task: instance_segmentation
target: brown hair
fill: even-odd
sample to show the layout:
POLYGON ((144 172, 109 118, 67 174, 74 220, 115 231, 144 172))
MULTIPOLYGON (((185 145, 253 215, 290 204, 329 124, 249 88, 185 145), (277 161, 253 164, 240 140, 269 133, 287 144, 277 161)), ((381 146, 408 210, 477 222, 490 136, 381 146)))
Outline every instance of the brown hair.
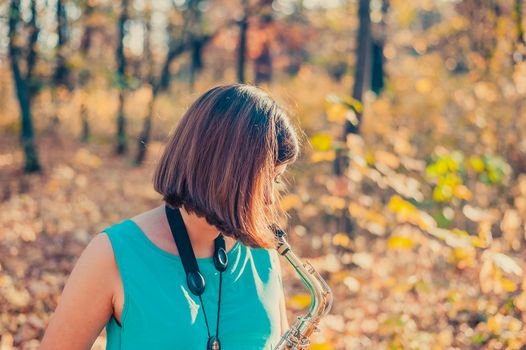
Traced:
POLYGON ((278 222, 283 212, 280 207, 269 202, 269 191, 272 191, 276 167, 294 162, 299 155, 299 144, 297 135, 285 111, 263 90, 250 84, 228 84, 214 87, 202 94, 189 108, 168 141, 154 174, 154 189, 162 195, 166 204, 174 208, 184 206, 185 210, 205 218, 208 223, 215 226, 226 235, 234 238, 249 246, 257 248, 275 248, 276 241, 270 225, 278 222))

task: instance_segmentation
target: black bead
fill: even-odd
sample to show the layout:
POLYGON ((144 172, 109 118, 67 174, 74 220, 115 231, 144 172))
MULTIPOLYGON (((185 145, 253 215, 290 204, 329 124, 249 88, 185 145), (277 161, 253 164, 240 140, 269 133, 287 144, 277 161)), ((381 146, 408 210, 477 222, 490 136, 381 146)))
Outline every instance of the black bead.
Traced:
POLYGON ((228 257, 225 249, 223 248, 218 248, 215 253, 214 256, 214 262, 216 269, 220 271, 220 272, 224 272, 226 270, 228 263, 228 257))
POLYGON ((194 295, 199 296, 204 292, 205 286, 205 282, 204 277, 200 274, 202 273, 192 271, 187 274, 187 283, 190 290, 194 295))
POLYGON ((211 336, 208 341, 207 346, 207 350, 220 350, 221 348, 220 341, 218 340, 220 339, 215 336, 211 336))

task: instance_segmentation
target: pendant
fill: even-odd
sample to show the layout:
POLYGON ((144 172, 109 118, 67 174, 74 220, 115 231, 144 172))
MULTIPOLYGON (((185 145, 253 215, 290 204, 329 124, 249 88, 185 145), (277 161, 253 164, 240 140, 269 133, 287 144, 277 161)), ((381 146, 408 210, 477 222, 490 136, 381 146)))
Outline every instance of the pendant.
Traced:
POLYGON ((207 350, 220 350, 221 348, 219 340, 216 336, 211 336, 208 341, 207 346, 207 350))

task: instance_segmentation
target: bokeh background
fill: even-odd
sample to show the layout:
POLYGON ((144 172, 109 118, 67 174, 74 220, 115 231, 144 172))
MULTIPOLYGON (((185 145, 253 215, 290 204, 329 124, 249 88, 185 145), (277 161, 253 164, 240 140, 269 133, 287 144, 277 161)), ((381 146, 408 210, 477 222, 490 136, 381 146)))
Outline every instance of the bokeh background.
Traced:
MULTIPOLYGON (((295 254, 312 263, 334 290, 334 307, 312 338, 312 349, 526 349, 526 233, 525 229, 526 207, 526 4, 519 0, 121 0, 3 0, 0 7, 0 349, 36 349, 74 263, 90 239, 103 228, 161 203, 150 182, 153 168, 168 135, 193 100, 208 88, 223 83, 244 82, 258 85, 271 93, 289 112, 302 137, 302 156, 286 173, 280 204, 289 211, 286 226, 295 254)), ((303 284, 283 259, 289 322, 305 312, 311 300, 303 284)), ((104 330, 93 349, 104 349, 104 330)))

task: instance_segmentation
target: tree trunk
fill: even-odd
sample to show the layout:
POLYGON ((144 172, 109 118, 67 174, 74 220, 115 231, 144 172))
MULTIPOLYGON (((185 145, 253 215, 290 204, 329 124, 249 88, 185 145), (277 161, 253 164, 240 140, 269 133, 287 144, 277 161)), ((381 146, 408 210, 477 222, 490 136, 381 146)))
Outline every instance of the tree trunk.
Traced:
POLYGON ((86 22, 85 23, 84 31, 81 38, 80 49, 83 56, 87 56, 91 46, 92 35, 94 30, 93 24, 92 26, 91 21, 94 11, 94 4, 89 0, 85 0, 85 6, 84 15, 83 17, 86 22))
POLYGON ((24 172, 28 173, 41 171, 42 169, 39 163, 37 149, 34 140, 34 135, 31 108, 31 89, 28 82, 32 77, 32 69, 36 60, 36 52, 34 49, 35 43, 38 36, 38 27, 36 30, 36 6, 34 0, 31 3, 32 18, 30 23, 33 27, 30 36, 30 50, 27 59, 27 68, 26 77, 23 76, 19 66, 20 54, 20 48, 16 46, 15 41, 16 28, 20 20, 20 0, 11 0, 9 14, 9 59, 15 85, 15 89, 21 112, 21 130, 20 139, 24 153, 24 172))
MULTIPOLYGON (((352 93, 352 97, 361 103, 363 100, 363 95, 366 85, 365 87, 370 58, 370 41, 370 28, 371 24, 370 15, 370 0, 360 0, 359 5, 359 27, 357 35, 357 39, 356 60, 354 76, 354 83, 352 93)), ((359 133, 359 129, 362 117, 362 111, 359 110, 355 111, 358 121, 357 125, 352 124, 351 122, 347 120, 345 126, 345 141, 347 133, 359 133)))
POLYGON ((29 48, 26 59, 26 69, 25 80, 28 87, 29 94, 30 100, 38 91, 39 87, 33 73, 36 64, 37 58, 37 53, 36 49, 37 41, 39 34, 39 29, 36 23, 37 13, 36 4, 36 0, 32 0, 30 4, 31 18, 29 25, 30 29, 28 46, 29 48))
POLYGON ((371 79, 371 89, 375 94, 379 95, 383 89, 385 84, 385 59, 384 50, 387 34, 387 26, 386 19, 389 8, 389 0, 382 0, 382 5, 381 10, 382 16, 380 22, 375 27, 376 31, 373 31, 372 40, 372 59, 371 66, 372 64, 371 79))
POLYGON ((88 117, 88 113, 86 104, 82 100, 80 107, 80 113, 82 129, 81 134, 81 142, 86 144, 89 140, 90 134, 90 126, 88 117))
POLYGON ((526 40, 524 36, 523 19, 523 13, 522 15, 523 7, 523 1, 521 0, 515 0, 515 7, 517 35, 517 41, 522 44, 526 44, 526 40))
POLYGON ((127 152, 126 121, 124 112, 125 96, 125 90, 127 89, 126 68, 126 59, 124 51, 125 24, 128 19, 128 0, 122 0, 121 7, 122 5, 121 12, 118 23, 118 43, 116 53, 118 67, 117 74, 117 83, 119 91, 119 106, 117 120, 117 143, 116 150, 117 154, 123 154, 127 152))
POLYGON ((125 154, 127 151, 127 138, 125 130, 126 130, 126 121, 124 113, 125 95, 124 97, 125 92, 122 88, 119 92, 119 102, 117 120, 117 146, 116 150, 117 154, 125 154))
POLYGON ((143 127, 140 135, 138 139, 138 151, 137 156, 135 161, 136 165, 142 164, 145 158, 150 137, 152 125, 154 106, 156 98, 156 94, 152 92, 152 97, 148 106, 148 113, 143 123, 143 127))
POLYGON ((243 16, 239 24, 239 32, 238 55, 238 61, 237 70, 238 82, 245 83, 245 75, 246 55, 247 39, 248 21, 248 17, 247 0, 243 0, 243 4, 244 12, 243 16))
POLYGON ((515 0, 514 11, 515 18, 516 24, 516 35, 517 37, 515 41, 514 46, 512 61, 514 65, 526 60, 526 45, 525 32, 523 26, 523 0, 515 0))
MULTIPOLYGON (((360 0, 358 13, 359 19, 359 26, 357 34, 356 59, 354 77, 354 84, 352 92, 352 97, 361 104, 363 100, 363 94, 368 75, 371 45, 370 47, 370 28, 371 24, 370 15, 370 0, 360 0)), ((346 120, 341 142, 342 146, 336 152, 336 157, 334 163, 334 171, 336 178, 336 182, 343 184, 342 187, 347 183, 347 169, 349 164, 347 144, 347 135, 350 133, 359 133, 360 126, 363 108, 355 108, 354 111, 357 117, 357 121, 356 125, 346 120)), ((351 217, 349 217, 349 213, 346 205, 341 212, 337 223, 338 227, 338 231, 347 233, 352 236, 353 227, 354 225, 351 217)))
POLYGON ((145 25, 146 29, 144 44, 144 51, 145 63, 147 66, 145 79, 150 86, 152 91, 147 114, 143 122, 143 127, 137 141, 138 145, 137 155, 135 161, 135 165, 140 166, 146 157, 148 145, 150 138, 153 120, 153 114, 155 102, 159 89, 159 83, 155 81, 154 70, 154 64, 151 46, 151 22, 152 20, 150 11, 145 12, 146 21, 145 25))
POLYGON ((197 37, 192 40, 191 49, 190 75, 189 79, 190 91, 194 91, 195 78, 197 74, 201 71, 203 67, 202 54, 202 50, 204 43, 201 37, 197 37))
POLYGON ((53 76, 53 80, 54 86, 66 86, 69 90, 71 87, 69 81, 69 69, 67 68, 64 50, 67 40, 68 33, 67 24, 67 18, 65 8, 62 0, 57 0, 56 9, 57 30, 58 40, 56 50, 56 62, 55 71, 53 76))
POLYGON ((258 85, 264 82, 270 82, 272 79, 272 60, 270 44, 271 44, 271 37, 270 33, 273 25, 272 0, 260 0, 262 15, 260 19, 260 26, 259 30, 263 31, 265 39, 263 41, 260 53, 254 60, 255 76, 255 84, 258 85))

